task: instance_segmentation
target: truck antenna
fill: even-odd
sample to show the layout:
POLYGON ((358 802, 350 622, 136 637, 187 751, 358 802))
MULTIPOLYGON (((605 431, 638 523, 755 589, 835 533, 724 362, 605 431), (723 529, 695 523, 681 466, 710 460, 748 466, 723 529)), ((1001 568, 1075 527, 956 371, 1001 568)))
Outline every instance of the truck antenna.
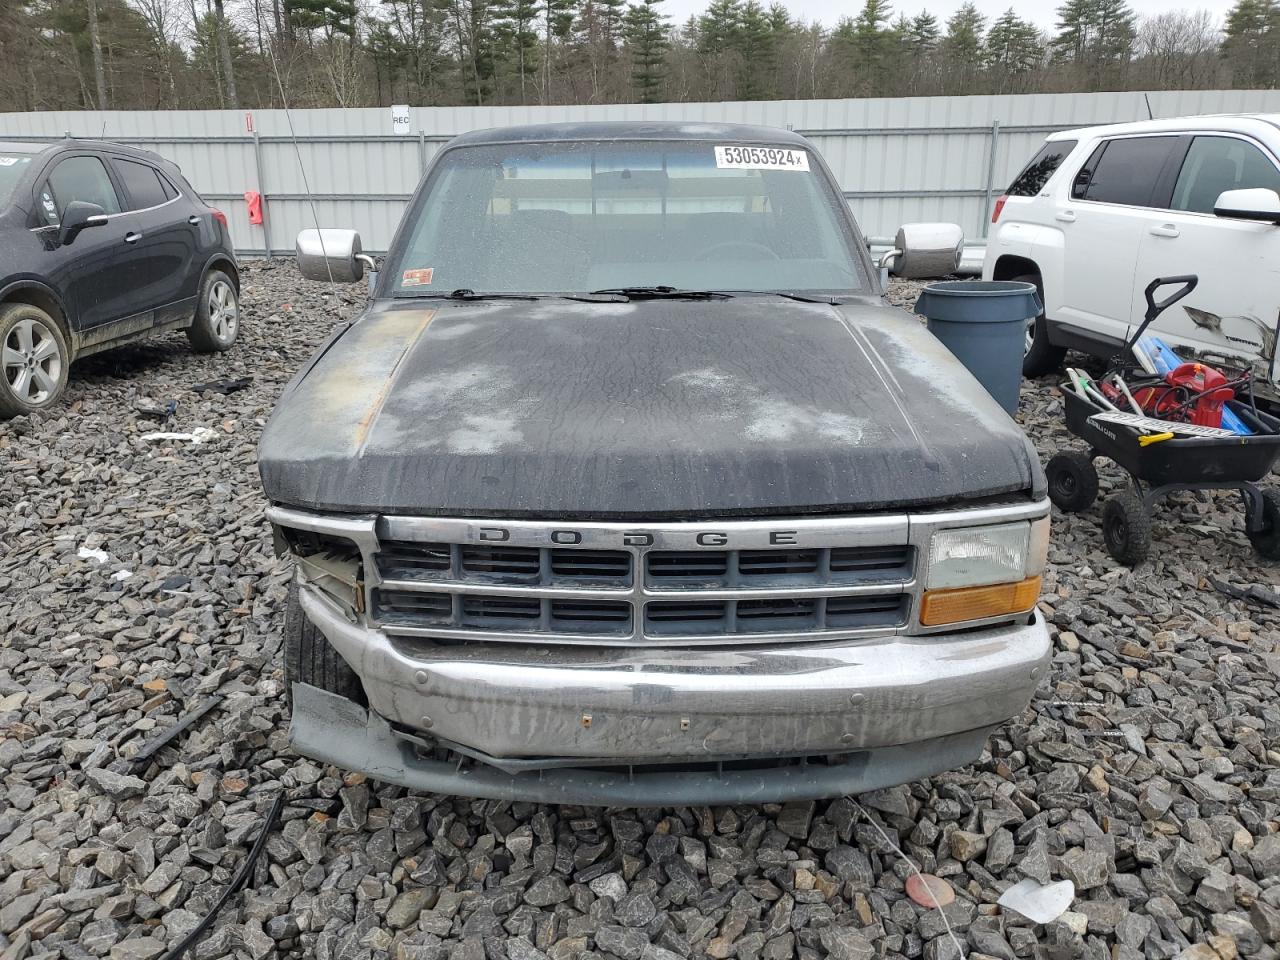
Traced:
POLYGON ((323 231, 319 223, 317 209, 295 130, 282 81, 274 49, 267 47, 270 59, 290 133, 290 136, 301 175, 322 255, 324 259, 330 283, 334 282, 331 266, 328 259, 324 241, 323 231))

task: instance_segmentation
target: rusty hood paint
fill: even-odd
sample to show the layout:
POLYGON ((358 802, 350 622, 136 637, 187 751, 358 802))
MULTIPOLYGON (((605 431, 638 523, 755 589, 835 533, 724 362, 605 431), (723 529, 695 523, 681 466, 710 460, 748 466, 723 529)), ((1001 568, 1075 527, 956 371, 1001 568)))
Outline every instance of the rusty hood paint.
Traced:
POLYGON ((1040 492, 1044 479, 1024 433, 914 317, 870 299, 833 306, 742 295, 731 300, 582 303, 557 299, 488 302, 378 301, 359 320, 327 342, 287 388, 263 435, 258 459, 266 494, 276 503, 328 511, 520 517, 647 518, 842 512, 952 503, 1004 494, 1040 492))

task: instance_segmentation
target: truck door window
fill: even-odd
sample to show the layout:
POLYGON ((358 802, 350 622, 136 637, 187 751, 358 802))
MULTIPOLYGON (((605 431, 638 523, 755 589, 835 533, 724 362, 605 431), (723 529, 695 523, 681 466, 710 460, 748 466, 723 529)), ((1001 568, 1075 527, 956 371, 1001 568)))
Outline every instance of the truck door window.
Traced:
POLYGON ((1078 141, 1074 140, 1047 141, 1019 174, 1005 192, 1010 196, 1028 197, 1037 195, 1044 187, 1053 174, 1076 146, 1078 141))
POLYGON ((1280 193, 1280 174, 1274 162, 1255 146, 1243 140, 1230 137, 1198 136, 1193 141, 1184 160, 1173 194, 1173 209, 1191 212, 1212 213, 1218 196, 1229 189, 1266 188, 1280 193))
POLYGON ((123 183, 129 198, 129 210, 145 209, 161 205, 169 199, 157 171, 149 165, 121 159, 113 159, 112 164, 123 183))
POLYGON ((1120 138, 1108 141, 1098 148, 1078 174, 1073 184, 1072 195, 1074 199, 1134 206, 1150 206, 1160 171, 1177 143, 1177 136, 1120 138))
POLYGON ((54 225, 61 222, 61 216, 70 202, 80 201, 96 204, 108 214, 121 213, 121 207, 114 187, 101 160, 93 156, 75 156, 61 161, 56 165, 39 195, 42 218, 46 224, 54 225))

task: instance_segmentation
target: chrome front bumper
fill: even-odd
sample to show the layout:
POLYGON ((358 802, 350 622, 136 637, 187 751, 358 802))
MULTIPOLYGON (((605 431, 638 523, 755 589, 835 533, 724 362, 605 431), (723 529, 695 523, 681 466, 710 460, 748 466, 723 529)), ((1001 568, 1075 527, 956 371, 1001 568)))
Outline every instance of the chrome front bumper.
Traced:
MULTIPOLYGON (((480 777, 446 786, 414 780, 411 785, 479 796, 528 796, 531 783, 602 766, 704 763, 745 759, 850 754, 865 759, 843 771, 838 792, 900 782, 966 762, 978 755, 988 729, 1023 710, 1046 669, 1050 641, 1043 619, 1035 612, 1029 623, 918 637, 902 636, 771 646, 644 649, 528 646, 507 643, 448 645, 401 637, 350 622, 320 591, 300 582, 301 609, 360 676, 372 707, 365 719, 350 719, 349 728, 382 724, 409 768, 426 762, 405 749, 405 734, 480 760, 488 775, 526 781, 522 794, 483 784, 480 777)), ((295 709, 293 737, 299 751, 406 784, 410 778, 372 769, 368 729, 355 738, 364 745, 345 757, 332 718, 324 721, 295 709)), ((824 785, 747 791, 752 798, 830 795, 831 782, 824 785)), ((577 789, 547 795, 562 802, 588 802, 577 789)), ((651 803, 675 802, 689 791, 670 794, 659 789, 651 803)), ((622 802, 609 790, 592 802, 622 802)))

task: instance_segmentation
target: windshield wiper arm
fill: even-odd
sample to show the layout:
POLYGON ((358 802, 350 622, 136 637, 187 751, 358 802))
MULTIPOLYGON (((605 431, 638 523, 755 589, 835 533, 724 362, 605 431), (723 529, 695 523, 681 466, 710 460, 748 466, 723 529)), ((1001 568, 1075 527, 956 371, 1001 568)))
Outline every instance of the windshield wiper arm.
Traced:
POLYGON ((720 291, 735 294, 753 294, 763 296, 777 296, 800 302, 807 303, 833 305, 839 305, 840 301, 833 296, 827 295, 815 295, 803 294, 791 291, 777 290, 762 290, 758 291, 750 290, 737 290, 733 291, 720 291))
POLYGON ((532 295, 493 293, 479 293, 469 288, 458 288, 446 295, 446 299, 467 301, 480 300, 493 300, 498 299, 536 301, 538 296, 532 295))
POLYGON ((591 291, 591 295, 615 295, 624 297, 630 300, 661 299, 681 299, 698 300, 727 299, 732 298, 733 294, 722 291, 683 289, 665 285, 655 286, 634 286, 607 288, 591 291))

